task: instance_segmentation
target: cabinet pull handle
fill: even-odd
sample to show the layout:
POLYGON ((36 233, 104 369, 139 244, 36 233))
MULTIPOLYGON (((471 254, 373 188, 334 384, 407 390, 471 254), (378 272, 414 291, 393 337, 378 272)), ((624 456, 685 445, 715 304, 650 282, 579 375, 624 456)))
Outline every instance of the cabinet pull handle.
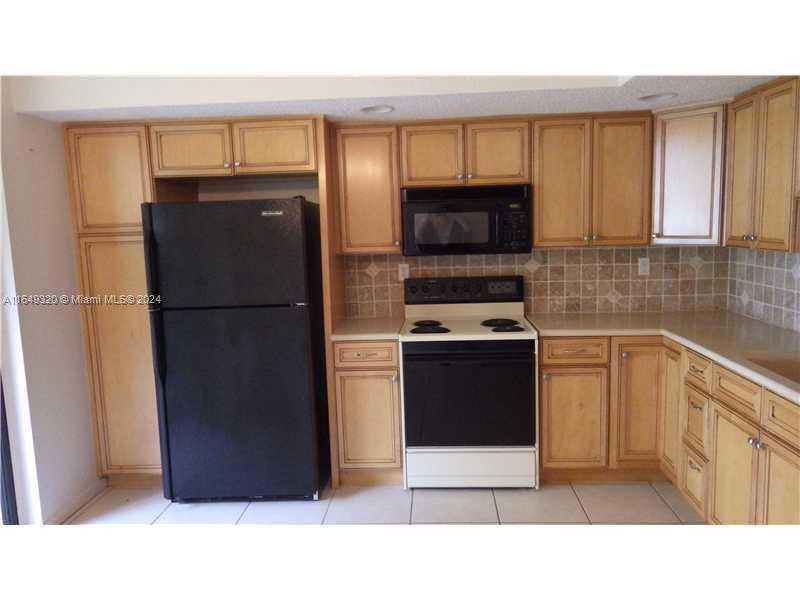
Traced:
POLYGON ((692 373, 700 374, 704 374, 704 369, 701 369, 694 365, 695 364, 690 364, 689 369, 692 373))
POLYGON ((567 354, 574 354, 583 353, 587 351, 587 349, 585 348, 579 348, 571 349, 567 348, 562 350, 562 353, 567 354))
POLYGON ((688 462, 688 466, 693 470, 699 472, 702 470, 692 461, 690 459, 688 462))
POLYGON ((378 355, 378 353, 376 352, 369 352, 365 355, 368 357, 377 357, 378 355))
POLYGON ((775 407, 774 403, 771 407, 770 412, 770 417, 774 419, 777 418, 776 415, 775 407))
POLYGON ((701 411, 703 410, 703 407, 693 402, 690 402, 690 405, 693 409, 701 411))

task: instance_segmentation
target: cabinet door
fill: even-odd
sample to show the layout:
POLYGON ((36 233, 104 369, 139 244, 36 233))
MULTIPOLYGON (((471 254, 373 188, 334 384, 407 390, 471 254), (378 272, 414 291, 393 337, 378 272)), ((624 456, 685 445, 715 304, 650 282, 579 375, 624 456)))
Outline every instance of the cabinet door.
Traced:
POLYGON ((71 191, 74 210, 74 222, 78 234, 97 233, 129 233, 141 231, 141 203, 151 201, 151 179, 147 145, 146 130, 144 126, 101 126, 73 128, 67 129, 71 191))
POLYGON ((550 367, 542 368, 541 402, 542 416, 542 465, 549 468, 570 468, 603 467, 608 464, 607 436, 608 432, 608 370, 604 367, 550 367))
POLYGON ((106 294, 146 294, 143 241, 139 236, 98 237, 81 239, 83 294, 102 299, 96 304, 86 304, 82 306, 86 331, 92 395, 94 404, 101 474, 160 472, 160 457, 153 368, 147 306, 139 304, 114 304, 102 300, 106 294))
POLYGON ((466 125, 466 166, 468 183, 477 185, 526 183, 530 181, 530 166, 529 151, 530 147, 528 122, 508 122, 490 123, 474 123, 466 125))
POLYGON ((722 154, 724 109, 721 105, 702 109, 661 114, 656 117, 655 126, 653 204, 653 244, 695 244, 717 245, 720 240, 720 222, 722 189, 722 154))
POLYGON ((401 129, 402 186, 420 186, 453 185, 465 183, 463 128, 461 124, 448 125, 409 126, 401 129))
POLYGON ((211 123, 207 124, 167 124, 150 126, 150 133, 153 173, 154 177, 222 176, 233 174, 230 126, 225 123, 211 123))
POLYGON ((757 523, 762 524, 800 524, 800 454, 784 446, 770 436, 762 435, 759 441, 759 477, 757 523))
POLYGON ((661 337, 646 337, 628 338, 612 338, 611 347, 610 467, 632 466, 646 468, 658 466, 658 440, 660 387, 662 378, 661 369, 663 347, 661 337))
POLYGON ((759 434, 758 429, 719 404, 711 401, 711 453, 710 462, 711 472, 709 489, 708 517, 711 522, 721 524, 751 524, 755 522, 758 460, 758 454, 754 444, 759 434))
POLYGON ((336 389, 340 468, 395 468, 401 466, 399 388, 396 370, 380 371, 336 371, 336 389))
POLYGON ((338 173, 341 235, 341 249, 343 253, 399 253, 401 232, 396 128, 342 129, 337 134, 339 175, 338 173))
POLYGON ((750 247, 749 236, 755 233, 754 220, 756 180, 756 158, 758 142, 758 96, 751 96, 730 104, 728 108, 728 118, 726 156, 726 202, 725 209, 726 219, 725 244, 729 246, 750 247))
POLYGON ((572 119, 568 120, 535 121, 533 127, 533 209, 534 246, 571 246, 586 245, 589 239, 591 224, 591 119, 572 119))
POLYGON ((681 354, 669 348, 665 348, 663 354, 663 370, 661 407, 659 425, 659 456, 663 470, 674 479, 677 474, 680 451, 680 430, 679 413, 682 384, 682 365, 681 354))
POLYGON ((233 143, 235 174, 279 173, 316 172, 316 151, 314 127, 314 120, 239 122, 233 124, 233 143))
POLYGON ((764 249, 790 251, 792 247, 794 208, 793 172, 795 156, 795 132, 797 112, 798 81, 793 81, 764 92, 760 95, 758 166, 756 200, 756 247, 764 249))
POLYGON ((592 243, 596 245, 643 245, 649 242, 651 195, 652 134, 651 117, 632 117, 599 118, 594 120, 593 147, 592 243))

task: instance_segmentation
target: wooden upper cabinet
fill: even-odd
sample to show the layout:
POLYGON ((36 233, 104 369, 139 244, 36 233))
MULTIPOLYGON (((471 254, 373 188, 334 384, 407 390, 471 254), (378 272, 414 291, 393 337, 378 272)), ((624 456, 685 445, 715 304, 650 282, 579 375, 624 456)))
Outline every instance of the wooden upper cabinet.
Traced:
POLYGON ((756 226, 755 244, 757 248, 788 251, 792 249, 792 242, 794 211, 794 172, 798 95, 798 82, 797 79, 760 93, 758 132, 759 136, 755 218, 756 226))
POLYGON ((661 381, 662 341, 660 337, 614 337, 611 342, 611 365, 610 456, 610 467, 632 466, 643 467, 657 466, 659 461, 658 444, 660 389, 661 381))
POLYGON ((758 465, 758 452, 754 443, 759 437, 758 429, 729 410, 715 402, 711 402, 711 455, 710 459, 711 473, 709 485, 708 518, 711 522, 721 524, 754 524, 756 519, 756 508, 758 465))
POLYGON ((720 222, 722 191, 722 161, 724 106, 715 106, 706 108, 658 114, 655 120, 653 203, 653 244, 668 244, 717 245, 720 240, 720 222))
MULTIPOLYGON (((145 305, 103 303, 94 305, 88 304, 82 307, 86 331, 92 395, 94 402, 101 471, 104 475, 118 473, 158 473, 160 468, 160 452, 148 313, 145 305)), ((146 294, 143 241, 140 236, 96 236, 81 238, 83 290, 86 295, 103 297, 107 294, 146 294)))
POLYGON ((681 354, 670 348, 665 348, 663 354, 663 376, 661 384, 661 397, 659 423, 659 455, 662 467, 673 479, 677 476, 679 464, 681 447, 680 438, 680 406, 683 383, 681 354))
POLYGON ((98 126, 69 128, 67 132, 67 139, 71 194, 73 203, 75 228, 78 234, 136 232, 141 230, 141 203, 152 201, 152 192, 145 126, 98 126))
POLYGON ((235 174, 241 174, 312 172, 317 170, 314 120, 235 122, 233 126, 233 151, 235 174))
POLYGON ((732 103, 728 107, 728 127, 726 153, 727 158, 726 181, 726 203, 725 210, 726 216, 725 245, 749 247, 751 243, 748 236, 755 234, 754 220, 756 179, 756 160, 758 144, 758 111, 759 101, 757 96, 751 96, 732 103))
POLYGON ((549 468, 605 467, 608 463, 608 370, 605 366, 547 366, 542 368, 541 400, 542 414, 542 466, 549 468))
POLYGON ((757 511, 756 522, 760 524, 800 524, 800 454, 767 435, 761 435, 759 442, 759 474, 757 511))
POLYGON ((535 121, 533 127, 533 208, 534 246, 572 246, 588 244, 591 227, 591 145, 592 123, 591 119, 535 121))
POLYGON ((412 186, 456 185, 465 183, 464 160, 464 138, 463 127, 460 123, 453 125, 426 125, 401 127, 402 186, 412 186))
POLYGON ((159 124, 150 126, 150 133, 153 175, 159 177, 218 176, 233 175, 230 126, 226 123, 209 123, 207 124, 159 124))
POLYGON ((494 184, 511 184, 526 183, 530 181, 529 134, 530 125, 526 120, 521 122, 489 122, 469 123, 465 126, 466 132, 466 162, 467 182, 475 185, 494 184))
POLYGON ((343 253, 374 253, 378 252, 399 253, 401 234, 397 146, 397 130, 393 127, 382 128, 340 129, 337 133, 338 172, 341 236, 341 249, 343 253))
POLYGON ((651 196, 652 131, 651 116, 594 118, 593 147, 592 243, 596 245, 643 245, 649 242, 651 196))

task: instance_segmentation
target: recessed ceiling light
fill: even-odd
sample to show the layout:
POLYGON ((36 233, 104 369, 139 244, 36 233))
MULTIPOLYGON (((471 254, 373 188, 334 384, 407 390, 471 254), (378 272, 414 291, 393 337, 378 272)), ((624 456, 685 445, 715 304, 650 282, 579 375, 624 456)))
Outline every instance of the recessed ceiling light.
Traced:
POLYGON ((663 101, 672 99, 678 96, 678 93, 668 92, 666 93, 658 93, 646 95, 638 98, 640 101, 647 102, 663 101))
POLYGON ((393 106, 381 104, 381 105, 366 106, 360 109, 363 113, 375 114, 388 113, 394 111, 394 107, 393 106))

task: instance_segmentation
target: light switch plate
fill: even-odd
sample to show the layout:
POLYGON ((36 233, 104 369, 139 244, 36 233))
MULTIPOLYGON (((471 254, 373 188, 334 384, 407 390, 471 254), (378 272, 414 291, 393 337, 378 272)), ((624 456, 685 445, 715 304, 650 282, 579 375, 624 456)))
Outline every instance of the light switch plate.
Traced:
POLYGON ((645 276, 649 275, 650 269, 650 263, 649 258, 638 258, 638 276, 645 276))
POLYGON ((406 263, 399 263, 398 266, 398 278, 401 282, 409 277, 409 265, 406 263))

